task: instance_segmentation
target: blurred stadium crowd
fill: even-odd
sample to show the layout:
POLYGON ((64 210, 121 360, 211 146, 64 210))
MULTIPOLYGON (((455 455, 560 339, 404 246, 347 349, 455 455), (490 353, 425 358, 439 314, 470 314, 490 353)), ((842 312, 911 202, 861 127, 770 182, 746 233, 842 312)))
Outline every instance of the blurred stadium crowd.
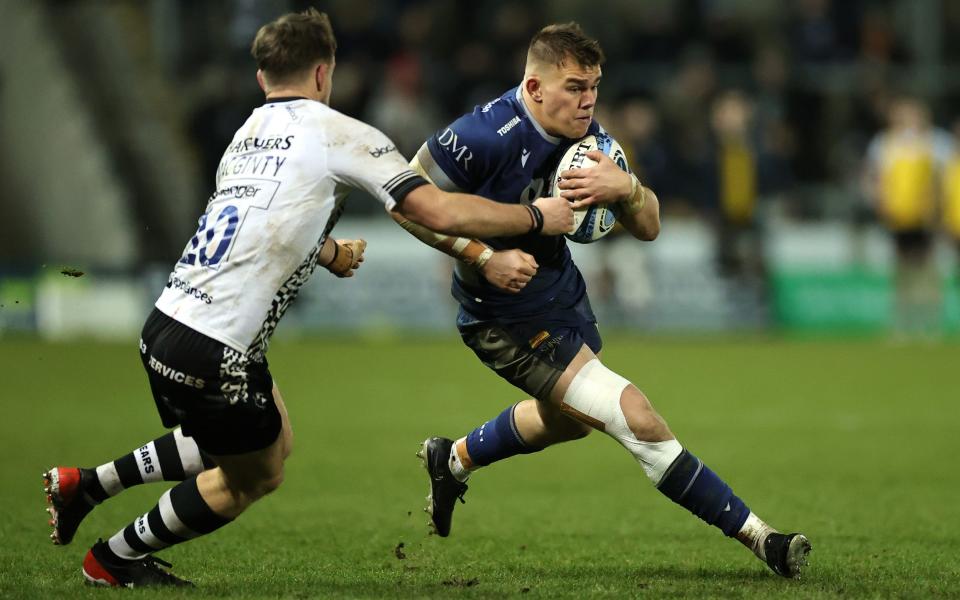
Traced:
MULTIPOLYGON (((754 2, 742 0, 560 1, 462 3, 439 0, 392 2, 352 0, 320 4, 330 12, 340 39, 334 106, 385 129, 409 156, 435 128, 519 83, 527 41, 532 32, 547 22, 577 20, 601 40, 609 58, 602 87, 599 119, 633 154, 633 162, 673 211, 681 209, 742 219, 754 212, 752 196, 786 195, 791 212, 803 216, 841 216, 858 208, 856 203, 840 206, 815 186, 830 183, 842 187, 856 183, 870 137, 885 128, 890 99, 907 92, 931 103, 939 123, 948 128, 958 115, 960 40, 949 32, 960 30, 960 6, 952 2, 891 0, 793 0, 786 2, 754 2), (742 147, 731 148, 727 140, 737 138, 742 147)), ((315 2, 237 2, 180 3, 178 18, 183 31, 182 44, 169 50, 168 61, 186 84, 200 73, 219 73, 248 92, 221 84, 192 106, 193 139, 202 145, 210 173, 235 125, 259 99, 251 80, 247 45, 258 23, 285 8, 299 9, 315 2), (221 131, 204 130, 222 121, 221 131)))
MULTIPOLYGON (((409 157, 435 129, 520 82, 527 41, 545 23, 575 20, 601 41, 607 55, 597 117, 624 147, 642 180, 659 193, 665 218, 698 220, 714 230, 719 270, 748 278, 765 279, 763 229, 770 221, 839 222, 854 228, 881 225, 896 236, 917 234, 960 249, 960 41, 960 3, 944 0, 642 0, 556 0, 461 2, 442 0, 158 0, 48 1, 25 5, 7 0, 12 16, 6 27, 17 27, 17 13, 37 10, 67 67, 83 110, 88 114, 138 233, 125 242, 136 264, 167 259, 178 251, 212 187, 212 174, 233 131, 262 100, 248 48, 258 26, 283 12, 315 6, 330 13, 339 43, 332 106, 382 128, 409 157), (914 107, 908 124, 895 116, 904 104, 914 107)), ((43 242, 59 236, 30 237, 30 212, 15 202, 11 191, 4 200, 1 250, 7 263, 56 255, 43 242)), ((12 71, 32 59, 30 48, 0 64, 1 110, 19 81, 12 71)), ((32 184, 15 176, 23 165, 7 159, 0 166, 24 197, 32 184)), ((9 139, 24 135, 8 108, 0 130, 9 139)), ((377 212, 374 202, 352 202, 347 215, 377 212)))

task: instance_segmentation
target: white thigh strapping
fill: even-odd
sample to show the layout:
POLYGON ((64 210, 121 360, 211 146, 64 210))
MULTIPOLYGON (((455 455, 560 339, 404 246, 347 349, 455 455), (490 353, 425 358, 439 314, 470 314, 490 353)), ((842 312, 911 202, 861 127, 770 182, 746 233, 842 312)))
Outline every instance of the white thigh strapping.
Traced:
POLYGON ((676 439, 658 442, 639 441, 629 427, 620 405, 622 393, 631 382, 607 368, 597 359, 593 359, 584 365, 573 379, 565 394, 563 402, 578 411, 604 424, 604 432, 615 439, 629 451, 641 465, 649 479, 657 486, 665 472, 682 451, 682 447, 676 439))

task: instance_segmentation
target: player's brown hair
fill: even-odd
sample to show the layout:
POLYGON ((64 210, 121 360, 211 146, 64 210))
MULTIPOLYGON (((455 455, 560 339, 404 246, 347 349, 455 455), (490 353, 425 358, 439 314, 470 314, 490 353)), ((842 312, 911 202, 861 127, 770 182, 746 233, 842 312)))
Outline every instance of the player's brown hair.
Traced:
POLYGON ((272 82, 285 82, 309 68, 317 62, 332 63, 337 45, 330 21, 327 14, 311 8, 299 13, 288 13, 261 27, 257 33, 251 47, 251 54, 259 67, 272 82))
POLYGON ((580 66, 589 67, 602 65, 605 60, 605 56, 598 41, 586 35, 579 24, 574 22, 559 24, 552 24, 543 28, 533 36, 528 49, 527 61, 561 66, 567 57, 574 59, 580 66))

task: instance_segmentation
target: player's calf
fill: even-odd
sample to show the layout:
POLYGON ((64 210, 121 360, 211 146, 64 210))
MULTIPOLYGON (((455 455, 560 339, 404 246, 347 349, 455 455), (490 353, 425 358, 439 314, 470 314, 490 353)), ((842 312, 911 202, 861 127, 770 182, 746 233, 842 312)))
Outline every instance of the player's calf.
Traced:
POLYGON ((595 359, 586 363, 571 381, 563 396, 562 408, 572 415, 613 437, 637 459, 648 477, 660 492, 707 523, 720 529, 726 536, 735 537, 748 547, 776 573, 785 577, 798 577, 810 550, 810 544, 802 534, 783 535, 759 519, 723 480, 694 455, 682 447, 642 395, 625 379, 609 370, 595 359))
POLYGON ((585 437, 592 431, 591 427, 582 422, 567 415, 556 405, 546 401, 540 401, 533 399, 527 399, 515 405, 513 413, 514 420, 517 431, 527 445, 536 448, 543 448, 560 443, 581 439, 585 437))

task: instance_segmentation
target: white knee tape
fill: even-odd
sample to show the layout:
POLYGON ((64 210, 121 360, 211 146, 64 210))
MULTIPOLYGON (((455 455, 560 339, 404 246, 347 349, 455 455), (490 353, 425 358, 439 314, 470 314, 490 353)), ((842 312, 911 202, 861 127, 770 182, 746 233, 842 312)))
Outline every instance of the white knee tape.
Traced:
POLYGON ((583 366, 574 378, 565 394, 563 402, 574 409, 603 424, 605 432, 624 446, 640 463, 649 479, 656 485, 660 482, 666 470, 682 452, 682 447, 676 439, 659 442, 647 442, 638 440, 628 426, 620 405, 621 395, 630 382, 607 368, 597 359, 593 359, 583 366))

